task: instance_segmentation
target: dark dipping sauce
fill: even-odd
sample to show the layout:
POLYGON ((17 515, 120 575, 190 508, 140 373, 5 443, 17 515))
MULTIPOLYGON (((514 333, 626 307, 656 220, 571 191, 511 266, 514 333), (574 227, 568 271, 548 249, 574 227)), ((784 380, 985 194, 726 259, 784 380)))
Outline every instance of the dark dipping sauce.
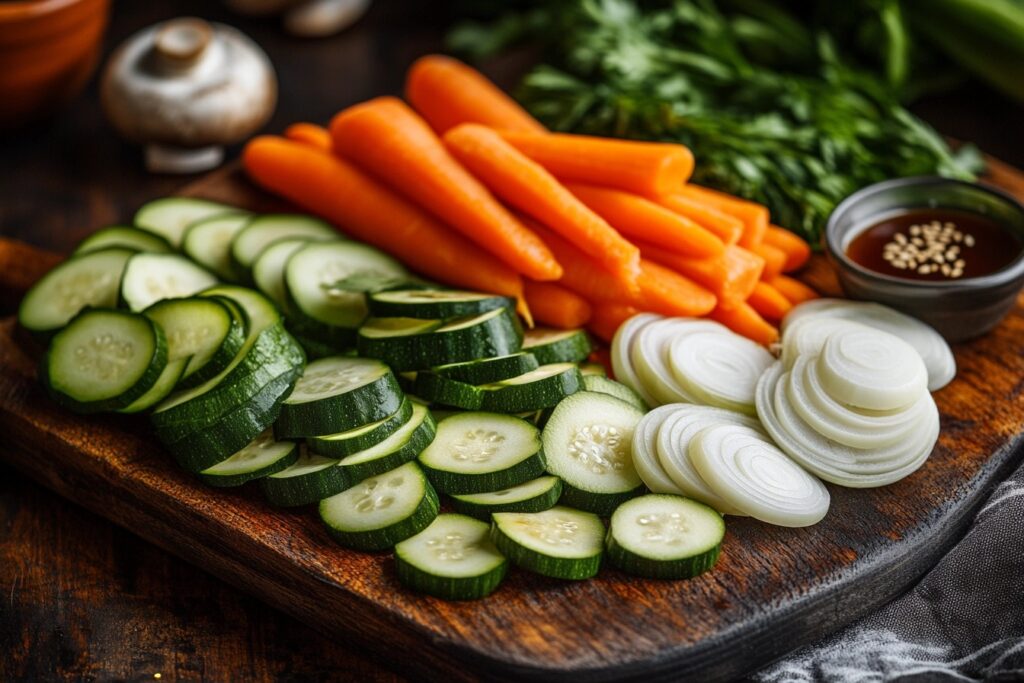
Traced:
POLYGON ((908 211, 890 216, 863 230, 852 239, 846 248, 847 257, 863 267, 884 275, 911 280, 934 281, 953 281, 992 274, 1013 262, 1024 247, 1015 235, 999 223, 979 214, 954 209, 928 208, 908 211))

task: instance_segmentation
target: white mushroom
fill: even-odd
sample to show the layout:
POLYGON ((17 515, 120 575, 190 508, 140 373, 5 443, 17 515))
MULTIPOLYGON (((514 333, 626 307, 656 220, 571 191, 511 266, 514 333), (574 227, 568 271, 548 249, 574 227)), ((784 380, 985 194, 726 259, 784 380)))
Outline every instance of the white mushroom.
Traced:
POLYGON ((325 37, 339 32, 354 23, 365 13, 369 6, 369 0, 309 0, 287 11, 284 17, 284 26, 291 34, 303 37, 325 37))
POLYGON ((209 23, 197 18, 179 18, 149 27, 129 38, 111 57, 104 74, 101 93, 103 106, 110 121, 126 138, 145 145, 146 167, 155 172, 192 173, 215 167, 223 161, 223 146, 240 141, 262 126, 270 118, 276 104, 277 84, 272 65, 264 52, 244 34, 226 25, 209 23))

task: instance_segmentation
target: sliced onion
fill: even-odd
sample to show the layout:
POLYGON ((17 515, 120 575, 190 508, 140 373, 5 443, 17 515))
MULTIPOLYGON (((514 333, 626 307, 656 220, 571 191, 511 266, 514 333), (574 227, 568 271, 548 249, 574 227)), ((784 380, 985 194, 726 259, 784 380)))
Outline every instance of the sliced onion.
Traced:
POLYGON ((763 347, 745 338, 726 330, 722 332, 716 331, 704 331, 688 334, 672 341, 669 350, 669 366, 678 384, 686 393, 696 398, 694 402, 755 415, 754 392, 757 380, 774 359, 763 347))
POLYGON ((816 299, 795 306, 783 319, 781 328, 783 335, 798 321, 808 316, 840 318, 853 321, 888 332, 904 340, 918 351, 928 370, 928 389, 935 392, 950 382, 956 375, 956 362, 950 347, 937 331, 922 321, 880 304, 837 299, 816 299))
POLYGON ((690 458, 697 471, 707 484, 727 502, 755 518, 768 523, 790 527, 803 527, 815 524, 826 515, 830 504, 830 496, 823 483, 802 469, 760 433, 750 428, 733 425, 716 425, 700 431, 690 443, 690 458))
POLYGON ((862 449, 881 448, 892 445, 905 438, 908 431, 926 410, 931 399, 927 392, 922 391, 918 400, 907 407, 891 411, 871 411, 847 406, 834 400, 821 386, 814 355, 798 358, 785 385, 788 402, 808 426, 827 438, 849 447, 862 449))
POLYGON ((689 458, 689 445, 694 436, 707 427, 723 424, 733 424, 761 431, 760 423, 756 419, 734 412, 706 406, 682 404, 663 421, 657 433, 656 444, 657 457, 663 469, 684 495, 703 502, 724 514, 743 515, 741 511, 722 499, 704 481, 694 468, 689 458))
POLYGON ((644 327, 649 324, 662 319, 658 314, 641 313, 634 316, 625 321, 617 330, 612 340, 610 354, 613 372, 616 379, 639 393, 648 405, 658 404, 645 389, 642 383, 637 375, 630 358, 630 351, 635 341, 637 333, 644 327))
POLYGON ((894 335, 875 329, 866 328, 858 330, 834 332, 828 338, 817 361, 817 368, 823 387, 837 401, 861 408, 876 410, 892 410, 907 406, 918 399, 922 393, 927 391, 928 376, 924 363, 915 349, 894 335))
POLYGON ((655 398, 654 405, 679 402, 692 403, 698 402, 697 398, 679 385, 669 367, 669 348, 673 339, 706 330, 711 330, 732 334, 723 326, 712 321, 683 318, 668 318, 651 323, 639 330, 631 347, 630 358, 637 375, 649 394, 655 398))
POLYGON ((788 326, 781 342, 781 353, 780 357, 787 369, 791 369, 799 357, 803 355, 819 355, 828 337, 833 333, 865 328, 866 326, 856 322, 836 317, 807 315, 798 319, 788 326))
POLYGON ((664 422, 672 413, 685 404, 668 404, 654 409, 646 414, 635 427, 632 442, 632 455, 635 468, 644 484, 654 493, 685 495, 664 470, 659 461, 656 448, 656 441, 659 429, 664 422))

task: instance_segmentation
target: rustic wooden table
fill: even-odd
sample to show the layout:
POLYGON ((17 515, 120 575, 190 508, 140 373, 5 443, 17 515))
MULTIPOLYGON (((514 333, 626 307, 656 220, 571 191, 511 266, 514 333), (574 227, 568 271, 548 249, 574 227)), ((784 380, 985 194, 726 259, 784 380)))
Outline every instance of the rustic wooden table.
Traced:
MULTIPOLYGON (((0 680, 200 680, 402 680, 417 673, 402 668, 400 652, 390 661, 372 661, 359 652, 327 638, 98 517, 72 505, 5 466, 0 468, 0 680)), ((172 192, 188 179, 144 173, 139 151, 120 142, 103 123, 94 82, 83 98, 49 121, 0 137, 0 234, 63 251, 96 227, 126 219, 145 200, 172 192)), ((138 28, 168 17, 191 14, 235 24, 262 44, 273 60, 281 83, 280 103, 268 130, 279 130, 294 120, 326 121, 339 107, 374 95, 398 92, 405 68, 415 56, 438 48, 448 14, 433 3, 378 2, 365 20, 348 32, 328 40, 300 41, 284 35, 273 20, 253 21, 234 16, 208 0, 129 2, 116 2, 107 39, 108 50, 138 28)), ((983 149, 1019 167, 1024 166, 1024 129, 1018 125, 1024 112, 978 86, 920 103, 915 109, 947 135, 976 141, 983 149)))

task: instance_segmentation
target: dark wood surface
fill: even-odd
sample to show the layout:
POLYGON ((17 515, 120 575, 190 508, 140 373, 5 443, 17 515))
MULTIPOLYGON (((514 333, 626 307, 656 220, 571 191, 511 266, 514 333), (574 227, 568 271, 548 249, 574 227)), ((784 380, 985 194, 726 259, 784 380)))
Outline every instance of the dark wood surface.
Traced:
MULTIPOLYGON (((397 648, 371 661, 361 648, 328 637, 39 486, 9 466, 0 465, 0 680, 151 680, 158 671, 164 680, 396 680, 402 677, 389 672, 405 657, 397 648)), ((63 251, 97 226, 127 219, 138 205, 150 198, 173 192, 184 182, 178 177, 149 175, 142 171, 139 151, 121 143, 103 123, 94 83, 82 99, 50 120, 24 130, 0 134, 0 234, 63 251)), ((190 13, 239 25, 269 50, 282 82, 282 98, 268 130, 279 130, 294 119, 325 120, 338 108, 357 100, 398 89, 405 66, 418 54, 437 48, 447 13, 435 3, 380 2, 360 25, 338 37, 316 41, 298 41, 282 34, 273 20, 247 20, 229 15, 219 4, 203 0, 135 2, 116 1, 107 50, 130 33, 156 20, 190 13)), ((1024 168, 1024 128, 1018 124, 1024 112, 982 88, 974 87, 917 104, 915 109, 946 134, 976 142, 983 148, 1024 168)), ((3 271, 21 259, 0 262, 3 271)), ((5 449, 10 436, 0 429, 5 449)), ((499 77, 515 68, 498 68, 499 77)))

